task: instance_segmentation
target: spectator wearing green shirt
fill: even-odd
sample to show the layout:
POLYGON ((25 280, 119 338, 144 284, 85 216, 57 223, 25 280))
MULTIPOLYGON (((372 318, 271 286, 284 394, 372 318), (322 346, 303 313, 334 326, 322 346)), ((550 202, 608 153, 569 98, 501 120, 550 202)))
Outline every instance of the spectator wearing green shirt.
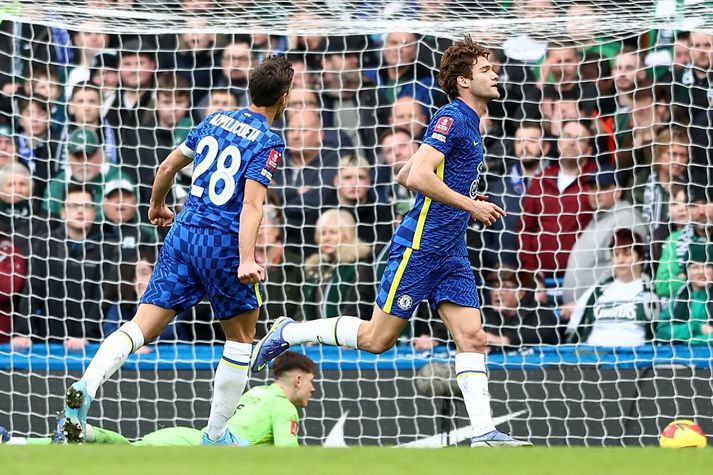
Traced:
POLYGON ((104 195, 104 185, 113 180, 129 178, 120 172, 119 168, 105 160, 103 150, 100 146, 98 135, 93 130, 81 128, 75 130, 69 137, 67 145, 69 167, 50 180, 46 191, 44 207, 54 216, 59 217, 69 184, 75 183, 83 186, 91 191, 97 210, 97 222, 102 220, 101 212, 104 195))
POLYGON ((709 344, 713 342, 713 243, 692 242, 689 247, 686 257, 686 282, 679 290, 662 313, 656 329, 657 339, 674 342, 683 342, 691 344, 709 344))
MULTIPOLYGON (((272 365, 274 380, 273 384, 254 387, 245 393, 241 398, 234 416, 228 422, 228 426, 238 439, 238 446, 257 445, 273 445, 277 447, 298 447, 299 416, 297 408, 307 407, 314 391, 313 379, 317 372, 316 364, 309 358, 299 353, 287 351, 275 359, 272 365)), ((88 425, 86 443, 103 444, 129 444, 139 446, 200 446, 202 430, 186 427, 165 428, 148 434, 141 439, 132 443, 119 433, 88 425)), ((9 438, 10 445, 47 445, 51 443, 64 443, 64 437, 61 433, 64 421, 61 417, 58 432, 51 438, 9 438)), ((5 430, 0 426, 0 435, 5 430)))

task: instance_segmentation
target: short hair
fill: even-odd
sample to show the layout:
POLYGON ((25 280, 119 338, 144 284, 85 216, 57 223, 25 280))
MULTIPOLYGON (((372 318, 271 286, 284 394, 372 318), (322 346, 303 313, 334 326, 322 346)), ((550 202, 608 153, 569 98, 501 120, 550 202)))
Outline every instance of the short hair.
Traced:
POLYGON ((346 155, 342 157, 341 156, 339 168, 349 168, 353 167, 367 169, 369 168, 369 164, 367 160, 361 156, 355 154, 346 155))
POLYGON ((411 132, 407 129, 403 127, 387 127, 378 137, 378 143, 381 144, 384 140, 386 138, 392 135, 396 135, 398 133, 403 133, 407 135, 412 141, 413 139, 411 132))
MULTIPOLYGON (((67 190, 65 196, 69 196, 72 193, 84 193, 88 194, 93 197, 92 189, 91 185, 84 183, 68 183, 67 190)), ((93 198, 91 203, 94 204, 93 198)), ((66 206, 66 204, 62 206, 66 206)))
POLYGON ((615 231, 610 241, 609 245, 611 249, 622 247, 631 248, 636 251, 641 259, 645 258, 644 251, 643 239, 640 234, 629 228, 620 228, 615 231))
POLYGON ((283 57, 273 56, 269 56, 260 64, 250 72, 248 86, 248 90, 251 102, 256 106, 261 107, 269 107, 276 104, 281 96, 289 91, 293 81, 294 71, 290 62, 283 57))
POLYGON ((230 95, 237 99, 236 95, 230 89, 226 88, 214 88, 216 89, 211 89, 208 96, 212 96, 216 94, 225 94, 230 95))
POLYGON ((34 186, 31 173, 29 169, 22 163, 17 161, 13 161, 0 168, 0 185, 2 185, 5 181, 9 175, 21 175, 29 180, 30 194, 34 193, 33 192, 34 186))
POLYGON ((655 151, 657 155, 666 150, 672 145, 676 145, 688 148, 690 144, 688 135, 686 129, 682 127, 672 126, 674 127, 665 127, 658 132, 655 139, 655 151))
POLYGON ((50 115, 49 100, 43 96, 39 95, 33 95, 32 97, 20 99, 18 102, 18 111, 21 113, 29 108, 33 104, 37 106, 42 110, 49 116, 50 115))
POLYGON ((26 78, 30 78, 32 80, 40 78, 49 79, 55 82, 59 87, 59 72, 50 64, 38 61, 37 61, 27 63, 27 64, 24 70, 24 74, 26 78))
POLYGON ((455 43, 447 49, 441 58, 439 76, 439 83, 444 92, 452 99, 456 99, 459 95, 457 83, 457 78, 461 76, 472 80, 472 69, 478 58, 483 57, 488 58, 491 50, 474 42, 470 36, 466 35, 463 40, 455 43))
POLYGON ((516 130, 529 128, 530 129, 536 129, 542 133, 544 136, 544 129, 542 125, 542 122, 530 120, 524 120, 520 122, 519 122, 516 128, 516 130))
POLYGON ((672 199, 681 192, 685 193, 684 194, 684 203, 688 203, 688 188, 685 184, 674 182, 670 185, 670 191, 669 195, 672 199))
POLYGON ((73 88, 71 93, 70 100, 74 98, 75 94, 80 91, 92 91, 99 95, 100 101, 103 99, 103 96, 100 88, 96 85, 90 82, 83 82, 76 84, 73 88))
POLYGON ((185 97, 190 98, 189 90, 190 86, 187 80, 183 76, 170 72, 165 72, 158 75, 157 88, 156 95, 167 94, 176 97, 184 96, 185 97))
POLYGON ((597 155, 597 150, 595 133, 592 126, 592 120, 585 118, 581 118, 577 119, 567 119, 562 121, 561 126, 561 130, 569 123, 576 123, 585 128, 586 128, 589 133, 588 142, 592 150, 592 155, 597 155))
POLYGON ((688 42, 690 38, 690 32, 688 31, 679 31, 675 36, 675 40, 678 41, 684 41, 688 42))
POLYGON ((272 364, 272 369, 275 380, 281 378, 285 373, 296 370, 315 375, 317 374, 317 368, 315 363, 307 356, 291 351, 287 351, 275 358, 272 364))

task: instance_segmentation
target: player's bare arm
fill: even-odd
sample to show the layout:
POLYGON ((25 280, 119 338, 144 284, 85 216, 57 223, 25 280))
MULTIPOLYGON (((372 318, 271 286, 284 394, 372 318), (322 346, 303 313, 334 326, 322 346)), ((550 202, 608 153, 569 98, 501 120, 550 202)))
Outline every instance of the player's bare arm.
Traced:
POLYGON ((192 158, 185 155, 177 148, 172 151, 159 167, 153 184, 148 215, 150 222, 155 225, 164 227, 169 226, 173 223, 174 217, 174 213, 166 206, 165 201, 166 196, 170 190, 174 183, 176 174, 192 162, 192 158))
POLYGON ((505 211, 495 204, 485 201, 481 195, 478 200, 474 200, 451 189, 434 173, 445 158, 443 153, 427 144, 423 144, 400 172, 399 176, 405 170, 406 176, 405 180, 407 188, 421 193, 432 200, 466 211, 475 219, 490 227, 498 219, 506 215, 505 211))
POLYGON ((240 263, 238 271, 238 278, 245 284, 253 284, 265 279, 265 270, 255 262, 255 246, 259 229, 263 215, 263 206, 267 188, 259 182, 249 179, 246 180, 243 204, 240 216, 239 249, 240 263))

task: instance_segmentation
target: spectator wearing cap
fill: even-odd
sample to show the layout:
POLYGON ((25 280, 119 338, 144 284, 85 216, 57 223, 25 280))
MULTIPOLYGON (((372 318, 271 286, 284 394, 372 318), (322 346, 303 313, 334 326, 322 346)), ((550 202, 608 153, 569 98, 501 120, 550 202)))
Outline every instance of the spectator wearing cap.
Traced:
POLYGON ((129 131, 138 127, 146 116, 154 110, 153 100, 157 62, 155 55, 156 49, 155 45, 149 41, 137 38, 128 41, 122 45, 120 50, 119 69, 119 87, 116 98, 106 117, 110 124, 122 132, 129 131))
POLYGON ((609 274, 592 286, 578 299, 567 327, 568 340, 573 343, 583 343, 596 346, 638 346, 650 341, 653 335, 652 323, 658 318, 658 302, 649 279, 643 272, 644 250, 643 238, 632 229, 621 228, 614 233, 609 244, 612 255, 612 263, 609 274))
POLYGON ((681 343, 697 345, 710 345, 713 341, 713 243, 693 242, 689 246, 686 253, 685 282, 676 293, 669 303, 664 308, 657 324, 656 335, 658 339, 675 343, 681 343))
POLYGON ((138 217, 137 194, 136 185, 126 179, 116 179, 107 182, 104 187, 104 198, 102 206, 105 221, 102 227, 102 231, 111 240, 120 243, 122 262, 134 262, 140 246, 151 246, 156 244, 159 240, 156 228, 139 222, 138 217))
POLYGON ((50 182, 45 195, 44 209, 48 210, 53 216, 59 217, 68 186, 72 183, 83 185, 93 194, 99 221, 102 217, 100 210, 104 195, 103 188, 105 183, 117 179, 130 179, 122 174, 117 166, 106 161, 96 133, 90 129, 77 129, 69 137, 67 146, 68 156, 68 168, 53 178, 50 182))
POLYGON ((68 109, 70 121, 67 128, 68 135, 78 128, 90 129, 96 133, 99 143, 103 147, 105 159, 112 163, 119 163, 120 159, 118 148, 118 140, 116 131, 101 114, 103 97, 99 87, 91 83, 79 83, 73 88, 68 105, 68 109))
POLYGON ((684 123, 688 123, 698 114, 709 109, 710 105, 711 90, 713 90, 713 34, 700 31, 694 31, 689 34, 690 63, 680 70, 673 73, 673 96, 674 116, 684 123))
POLYGON ((114 50, 107 50, 95 56, 91 63, 90 69, 89 82, 100 88, 102 95, 102 102, 101 117, 105 118, 114 107, 117 100, 117 92, 119 85, 119 58, 118 53, 114 50))
MULTIPOLYGON (((193 126, 193 122, 190 115, 191 99, 188 82, 184 78, 173 73, 161 73, 158 78, 158 85, 155 102, 156 108, 155 112, 145 117, 140 129, 135 132, 125 134, 121 153, 123 170, 132 171, 132 176, 139 185, 139 201, 142 205, 140 215, 142 219, 147 216, 147 209, 143 209, 149 202, 153 183, 158 166, 174 149, 184 141, 193 126)), ((186 187, 191 183, 192 166, 188 166, 178 174, 178 185, 186 187)))
POLYGON ((549 161, 545 158, 550 148, 550 142, 545 140, 544 131, 539 122, 522 122, 515 132, 512 152, 515 159, 509 165, 506 173, 488 173, 485 178, 486 188, 484 192, 492 202, 506 211, 506 217, 497 221, 492 226, 482 229, 480 234, 482 242, 479 261, 484 269, 497 269, 504 264, 513 267, 518 267, 517 253, 519 249, 517 235, 518 226, 521 218, 523 197, 534 177, 545 169, 549 161))
POLYGON ((35 196, 44 196, 49 179, 57 174, 61 168, 61 159, 63 155, 63 145, 58 131, 50 131, 50 124, 49 105, 45 99, 38 97, 20 100, 18 104, 20 130, 17 136, 17 150, 19 159, 31 172, 33 179, 35 196))
POLYGON ((570 253, 564 280, 562 300, 566 304, 575 302, 593 285, 609 274, 612 264, 612 257, 609 244, 617 228, 631 229, 644 239, 648 236, 647 227, 641 215, 629 202, 622 200, 623 191, 617 183, 615 170, 610 167, 602 167, 595 174, 587 177, 589 205, 594 212, 593 218, 579 235, 570 253))
POLYGON ((47 239, 34 239, 32 243, 31 268, 28 286, 23 293, 26 312, 17 313, 15 320, 15 331, 22 335, 35 335, 51 342, 62 342, 69 351, 81 351, 89 341, 99 339, 105 287, 118 283, 116 243, 104 239, 96 222, 97 209, 93 192, 84 184, 70 183, 61 202, 61 217, 63 225, 56 228, 47 239))
POLYGON ((367 46, 366 36, 361 35, 343 37, 339 36, 325 38, 325 50, 322 62, 322 88, 321 98, 324 110, 322 114, 325 126, 335 128, 346 133, 357 151, 372 151, 376 143, 379 108, 377 91, 374 84, 363 76, 361 58, 367 46))
POLYGON ((662 298, 672 298, 685 283, 686 255, 691 243, 713 243, 713 206, 710 194, 712 190, 710 186, 706 187, 691 185, 688 192, 689 204, 688 208, 690 221, 682 230, 673 232, 664 243, 659 264, 656 273, 656 293, 662 298))
POLYGON ((559 159, 533 178, 522 201, 522 213, 518 231, 520 246, 519 258, 523 270, 529 273, 542 273, 545 278, 560 278, 564 277, 570 252, 579 234, 591 221, 593 214, 586 192, 588 176, 596 173, 596 165, 592 158, 594 151, 593 137, 588 122, 582 120, 565 122, 562 127, 562 136, 558 139, 559 159))
MULTIPOLYGON (((239 108, 246 107, 250 102, 248 95, 248 76, 251 69, 256 63, 256 59, 251 49, 251 41, 249 36, 236 37, 236 39, 224 47, 220 59, 220 69, 217 76, 210 88, 226 88, 230 90, 237 99, 239 108)), ((209 97, 205 96, 197 103, 196 108, 200 111, 204 111, 207 107, 209 97)))
POLYGON ((488 283, 490 290, 490 304, 484 307, 484 328, 487 338, 487 343, 491 350, 496 349, 506 350, 529 345, 553 345, 559 343, 558 322, 556 317, 551 309, 540 305, 535 299, 535 291, 534 282, 526 286, 522 285, 518 280, 516 270, 505 267, 497 271, 494 277, 488 283))
POLYGON ((641 212, 643 217, 652 231, 668 221, 668 205, 671 184, 677 184, 686 185, 688 182, 689 144, 686 130, 682 128, 665 128, 658 133, 651 165, 645 167, 635 175, 631 194, 633 203, 641 212))
POLYGON ((16 161, 18 160, 17 151, 17 147, 12 129, 9 125, 0 124, 0 167, 16 161))

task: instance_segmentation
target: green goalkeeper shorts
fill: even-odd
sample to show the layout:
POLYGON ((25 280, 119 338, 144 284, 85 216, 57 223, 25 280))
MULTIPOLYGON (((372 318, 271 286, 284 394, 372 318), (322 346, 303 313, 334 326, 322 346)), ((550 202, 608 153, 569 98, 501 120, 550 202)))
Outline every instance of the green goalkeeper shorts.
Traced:
POLYGON ((199 446, 202 438, 202 432, 196 429, 185 427, 174 427, 159 430, 148 434, 133 444, 137 446, 199 446))

